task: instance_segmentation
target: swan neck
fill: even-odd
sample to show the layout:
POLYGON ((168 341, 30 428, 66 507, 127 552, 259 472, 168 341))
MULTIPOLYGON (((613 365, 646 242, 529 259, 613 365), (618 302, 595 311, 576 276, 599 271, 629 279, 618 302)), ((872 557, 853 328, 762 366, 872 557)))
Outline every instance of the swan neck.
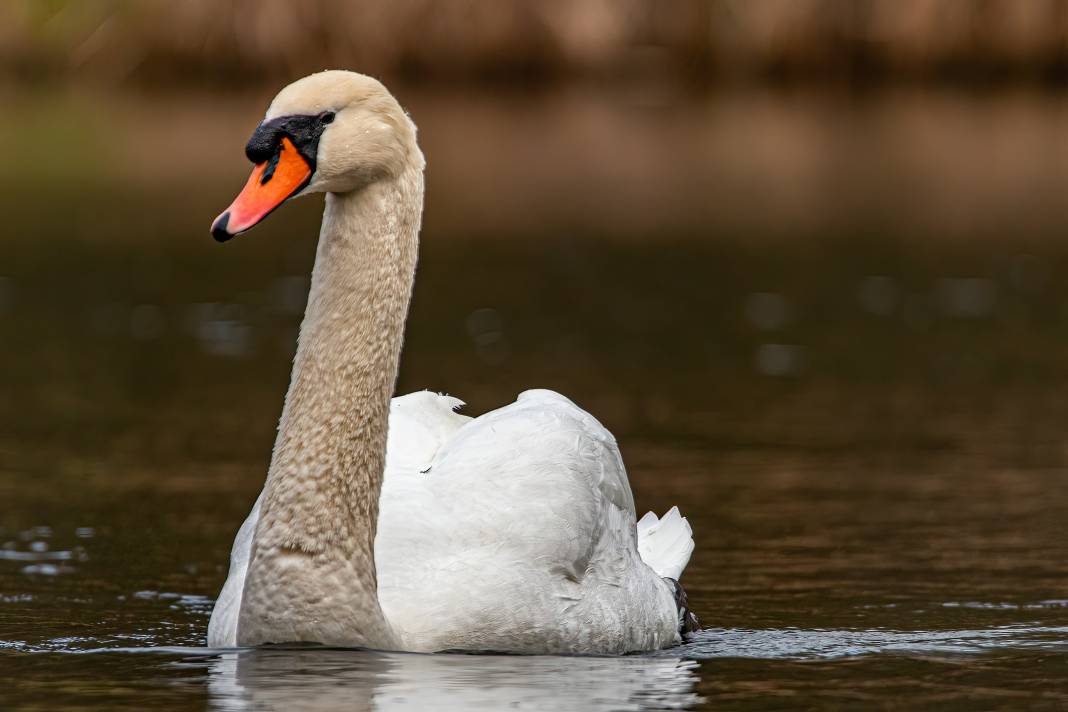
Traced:
POLYGON ((262 512, 254 537, 238 630, 240 644, 307 641, 386 648, 396 647, 396 640, 378 605, 374 545, 384 467, 389 408, 396 381, 403 335, 414 277, 422 199, 422 170, 412 169, 396 179, 376 182, 356 192, 328 195, 304 320, 301 326, 292 375, 264 492, 262 512))

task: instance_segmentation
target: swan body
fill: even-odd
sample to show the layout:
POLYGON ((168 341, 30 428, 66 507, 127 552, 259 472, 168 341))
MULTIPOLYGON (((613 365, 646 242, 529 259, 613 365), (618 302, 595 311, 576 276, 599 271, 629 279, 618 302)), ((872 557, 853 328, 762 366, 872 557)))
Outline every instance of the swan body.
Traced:
POLYGON ((538 653, 616 653, 663 648, 679 642, 681 629, 694 624, 677 583, 694 547, 689 526, 674 507, 662 520, 649 513, 638 522, 626 472, 614 438, 597 420, 560 394, 545 390, 526 391, 512 404, 473 419, 458 413, 460 400, 423 391, 391 399, 412 282, 422 199, 422 156, 414 140, 414 127, 385 89, 374 80, 349 72, 324 72, 296 82, 279 94, 249 145, 249 158, 263 157, 244 192, 212 229, 223 240, 255 223, 290 195, 327 191, 327 203, 306 312, 267 483, 233 543, 229 574, 209 624, 208 643, 212 648, 293 641, 417 651, 468 650, 538 653), (264 177, 272 160, 277 178, 264 177))
MULTIPOLYGON (((649 534, 656 515, 646 514, 644 537, 636 527, 631 492, 614 439, 598 422, 563 396, 545 389, 523 392, 515 403, 474 419, 456 413, 460 400, 423 391, 392 399, 386 465, 375 548, 380 604, 405 650, 430 652, 445 649, 614 653, 662 648, 679 642, 678 610, 669 578, 678 579, 693 547, 689 524, 674 509, 663 521, 673 527, 649 534), (654 554, 637 552, 661 539, 666 543, 654 554)), ((253 531, 259 515, 258 501, 235 541, 229 577, 217 603, 209 632, 209 646, 224 647, 236 645, 236 618, 253 531)))

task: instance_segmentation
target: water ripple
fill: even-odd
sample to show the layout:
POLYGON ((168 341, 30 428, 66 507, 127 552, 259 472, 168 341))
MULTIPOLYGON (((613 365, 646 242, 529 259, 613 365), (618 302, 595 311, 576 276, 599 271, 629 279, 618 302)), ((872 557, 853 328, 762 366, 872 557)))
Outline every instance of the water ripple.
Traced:
POLYGON ((944 654, 972 654, 995 650, 1047 649, 1068 650, 1068 626, 1008 625, 998 627, 970 630, 931 630, 909 631, 891 630, 779 629, 705 629, 694 635, 683 646, 662 652, 693 659, 728 658, 785 659, 805 660, 856 657, 880 654, 917 655, 944 654))

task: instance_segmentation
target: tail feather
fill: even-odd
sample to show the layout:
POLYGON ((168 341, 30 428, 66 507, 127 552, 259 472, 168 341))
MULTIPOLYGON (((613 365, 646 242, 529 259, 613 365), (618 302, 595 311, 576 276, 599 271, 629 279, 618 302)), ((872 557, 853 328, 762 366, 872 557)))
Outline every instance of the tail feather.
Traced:
POLYGON ((686 566, 694 548, 691 528, 686 518, 682 517, 677 507, 672 507, 662 518, 658 518, 653 512, 648 512, 637 522, 638 550, 642 560, 654 570, 659 576, 678 580, 686 566))

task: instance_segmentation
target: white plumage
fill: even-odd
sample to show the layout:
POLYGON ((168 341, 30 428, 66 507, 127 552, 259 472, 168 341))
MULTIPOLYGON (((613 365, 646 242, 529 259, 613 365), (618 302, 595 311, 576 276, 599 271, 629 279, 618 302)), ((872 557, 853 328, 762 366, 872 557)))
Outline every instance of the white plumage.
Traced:
POLYGON ((660 577, 679 579, 688 562, 694 548, 691 529, 687 519, 681 516, 677 505, 668 511, 663 518, 658 519, 654 512, 648 512, 637 522, 638 550, 641 557, 660 577))
MULTIPOLYGON (((385 474, 374 554, 382 609, 406 650, 431 651, 446 649, 617 653, 666 647, 679 642, 678 613, 671 584, 662 577, 679 578, 694 547, 688 523, 674 507, 660 520, 650 511, 636 525, 631 490, 614 438, 598 421, 563 396, 548 390, 524 391, 515 403, 473 419, 455 412, 461 400, 424 391, 392 399, 385 474)), ((229 576, 213 613, 207 642, 215 648, 236 645, 237 613, 259 507, 259 499, 235 540, 229 576)))

